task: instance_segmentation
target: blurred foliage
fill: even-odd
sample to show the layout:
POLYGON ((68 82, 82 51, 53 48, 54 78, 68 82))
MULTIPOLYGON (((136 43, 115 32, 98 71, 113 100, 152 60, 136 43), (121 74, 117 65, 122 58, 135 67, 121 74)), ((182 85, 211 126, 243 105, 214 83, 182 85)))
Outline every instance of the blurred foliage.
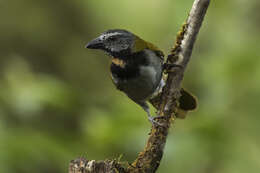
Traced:
MULTIPOLYGON (((79 156, 85 156, 90 159, 118 158, 123 152, 123 160, 132 161, 143 148, 150 126, 145 114, 141 109, 121 93, 116 90, 110 80, 108 69, 109 59, 103 53, 84 49, 85 44, 100 33, 110 28, 125 28, 135 33, 145 39, 155 43, 167 53, 173 43, 176 33, 185 19, 193 1, 169 0, 135 0, 127 1, 111 0, 85 1, 19 0, 6 1, 0 1, 0 139, 0 172, 16 173, 41 172, 57 173, 67 172, 69 161, 79 156)), ((185 75, 184 86, 198 96, 200 108, 184 120, 176 121, 168 139, 163 160, 158 172, 165 173, 169 172, 230 173, 259 172, 260 166, 260 141, 259 134, 260 110, 258 98, 260 97, 260 59, 259 55, 260 25, 259 0, 227 0, 212 1, 194 50, 192 60, 185 75)))

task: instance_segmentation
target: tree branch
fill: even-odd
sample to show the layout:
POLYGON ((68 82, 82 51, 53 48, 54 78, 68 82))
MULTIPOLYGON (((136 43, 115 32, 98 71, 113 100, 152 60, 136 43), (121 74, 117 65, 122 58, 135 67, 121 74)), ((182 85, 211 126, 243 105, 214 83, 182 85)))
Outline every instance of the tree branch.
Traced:
POLYGON ((163 117, 158 120, 161 124, 164 124, 164 126, 153 126, 150 133, 147 143, 144 149, 144 151, 140 152, 137 158, 131 165, 126 168, 121 163, 114 161, 116 160, 111 161, 107 160, 108 161, 89 161, 81 158, 70 162, 70 166, 69 173, 96 173, 119 172, 126 173, 124 172, 134 173, 143 172, 150 173, 154 173, 157 169, 159 167, 167 137, 170 126, 175 119, 175 115, 177 108, 177 101, 180 97, 180 93, 181 83, 183 78, 184 72, 190 59, 195 41, 199 31, 208 7, 210 0, 195 0, 186 22, 182 27, 180 31, 177 36, 175 44, 171 51, 171 52, 167 59, 167 63, 180 65, 184 68, 176 68, 171 70, 168 74, 167 80, 160 99, 159 114, 163 117))

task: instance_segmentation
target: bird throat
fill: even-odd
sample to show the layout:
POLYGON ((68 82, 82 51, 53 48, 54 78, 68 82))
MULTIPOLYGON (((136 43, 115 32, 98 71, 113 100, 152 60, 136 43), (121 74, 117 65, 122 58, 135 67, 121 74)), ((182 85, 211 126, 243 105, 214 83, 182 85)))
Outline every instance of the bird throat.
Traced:
POLYGON ((124 68, 126 64, 127 63, 123 60, 118 58, 113 57, 112 59, 112 63, 122 68, 124 68))

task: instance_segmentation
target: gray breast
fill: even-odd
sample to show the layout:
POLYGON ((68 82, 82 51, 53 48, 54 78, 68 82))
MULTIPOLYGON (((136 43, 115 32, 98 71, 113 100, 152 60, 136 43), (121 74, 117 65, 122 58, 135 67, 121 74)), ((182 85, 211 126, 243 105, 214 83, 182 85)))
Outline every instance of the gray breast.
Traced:
POLYGON ((139 71, 140 75, 138 77, 123 81, 116 78, 116 76, 112 76, 112 78, 114 82, 120 90, 124 91, 128 97, 135 101, 144 101, 151 97, 153 93, 154 93, 160 82, 162 77, 162 61, 154 52, 149 50, 145 50, 145 53, 148 61, 148 65, 144 65, 139 67, 139 71))

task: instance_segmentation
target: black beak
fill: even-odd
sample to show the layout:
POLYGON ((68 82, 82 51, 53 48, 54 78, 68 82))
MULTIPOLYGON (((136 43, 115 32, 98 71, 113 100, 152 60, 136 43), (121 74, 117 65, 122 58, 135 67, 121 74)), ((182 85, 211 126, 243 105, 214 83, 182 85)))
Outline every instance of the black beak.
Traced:
POLYGON ((104 47, 103 42, 99 37, 95 39, 94 39, 88 43, 85 47, 85 48, 94 49, 102 49, 104 47))

